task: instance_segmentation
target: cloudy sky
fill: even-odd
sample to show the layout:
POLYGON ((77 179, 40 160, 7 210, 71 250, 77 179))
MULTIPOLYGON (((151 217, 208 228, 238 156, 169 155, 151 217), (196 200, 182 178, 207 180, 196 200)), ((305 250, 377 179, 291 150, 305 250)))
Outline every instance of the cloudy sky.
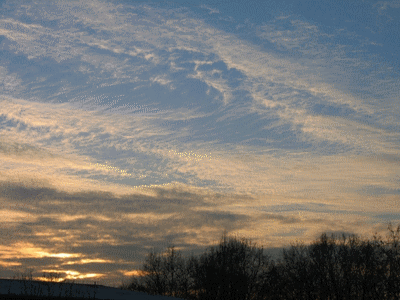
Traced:
POLYGON ((153 248, 159 251, 174 243, 185 254, 202 252, 204 248, 217 242, 223 231, 249 238, 266 248, 285 247, 296 241, 311 243, 323 232, 352 233, 371 238, 375 231, 385 237, 388 222, 400 223, 400 56, 400 1, 297 1, 293 0, 235 1, 61 1, 3 1, 0 5, 0 253, 0 277, 12 276, 16 270, 33 269, 36 274, 57 270, 62 277, 90 280, 113 286, 139 268, 146 254, 153 248))

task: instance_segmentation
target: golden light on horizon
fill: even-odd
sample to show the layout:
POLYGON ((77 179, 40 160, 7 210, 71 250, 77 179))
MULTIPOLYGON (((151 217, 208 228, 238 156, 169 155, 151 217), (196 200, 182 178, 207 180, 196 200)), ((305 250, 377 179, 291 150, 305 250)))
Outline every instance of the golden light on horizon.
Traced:
POLYGON ((57 282, 61 282, 65 280, 80 280, 90 278, 99 278, 104 276, 103 274, 93 273, 82 273, 75 270, 60 270, 48 269, 46 270, 42 270, 42 272, 43 276, 35 277, 35 279, 43 281, 57 282))
POLYGON ((1 252, 8 254, 4 255, 3 253, 3 258, 10 258, 14 259, 27 258, 42 258, 49 257, 62 258, 66 258, 81 257, 81 254, 69 253, 51 253, 40 247, 35 246, 31 243, 27 242, 19 242, 9 246, 3 246, 0 248, 1 252))
POLYGON ((70 254, 66 253, 50 254, 46 253, 48 257, 55 257, 64 258, 77 257, 81 256, 78 254, 70 254))
POLYGON ((11 267, 16 266, 20 266, 23 265, 19 262, 12 262, 0 261, 0 266, 8 268, 11 267))
POLYGON ((64 265, 82 264, 97 263, 112 263, 114 262, 110 260, 100 259, 83 259, 76 261, 72 261, 64 263, 64 265))
POLYGON ((72 280, 80 279, 93 278, 97 278, 105 276, 102 274, 93 273, 83 274, 76 271, 66 271, 67 276, 64 278, 72 280))
POLYGON ((55 278, 39 277, 35 277, 35 280, 41 281, 52 282, 62 282, 66 279, 62 278, 55 278))
POLYGON ((127 271, 122 273, 126 276, 133 277, 131 276, 139 277, 147 275, 148 272, 146 272, 139 270, 135 270, 131 271, 127 271))

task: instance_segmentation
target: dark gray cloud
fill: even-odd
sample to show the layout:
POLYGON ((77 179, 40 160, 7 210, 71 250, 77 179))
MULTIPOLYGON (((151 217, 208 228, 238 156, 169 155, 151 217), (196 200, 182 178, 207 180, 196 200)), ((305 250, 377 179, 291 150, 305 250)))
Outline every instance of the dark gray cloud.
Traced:
POLYGON ((400 188, 389 188, 384 186, 374 185, 364 185, 360 190, 361 193, 364 193, 370 195, 400 195, 400 188))
POLYGON ((284 224, 300 223, 301 221, 301 219, 296 217, 289 216, 285 216, 278 214, 271 214, 265 213, 267 214, 263 214, 263 218, 265 218, 273 220, 277 220, 284 224))
POLYGON ((4 221, 0 233, 4 245, 18 245, 23 242, 47 253, 42 257, 33 251, 32 257, 7 258, 7 262, 16 261, 27 267, 31 267, 37 270, 44 268, 64 271, 72 269, 79 272, 105 272, 110 276, 121 276, 119 270, 127 271, 138 267, 151 247, 161 251, 168 245, 173 244, 185 251, 199 251, 205 247, 200 245, 198 232, 211 229, 213 235, 219 236, 224 228, 230 232, 246 227, 251 220, 250 216, 238 213, 212 211, 217 204, 206 200, 203 195, 182 191, 157 189, 153 196, 137 195, 116 196, 110 193, 98 192, 66 193, 47 187, 38 188, 4 182, 0 183, 0 193, 4 207, 15 208, 31 217, 30 221, 18 220, 11 222, 4 221), (102 263, 80 263, 80 259, 96 259, 96 258, 110 261, 102 263), (79 257, 50 257, 60 253, 75 254, 79 257), (76 262, 70 265, 65 262, 76 262))

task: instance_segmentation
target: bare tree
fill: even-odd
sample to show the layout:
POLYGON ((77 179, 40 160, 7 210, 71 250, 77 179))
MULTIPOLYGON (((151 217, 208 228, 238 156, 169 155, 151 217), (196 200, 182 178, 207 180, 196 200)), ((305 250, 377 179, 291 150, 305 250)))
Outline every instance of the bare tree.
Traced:
POLYGON ((281 300, 286 299, 323 300, 339 300, 400 299, 400 225, 395 229, 389 224, 387 241, 383 241, 375 235, 373 240, 362 240, 356 235, 338 237, 324 233, 311 245, 295 244, 282 251, 283 257, 275 263, 258 247, 245 238, 228 237, 225 231, 218 245, 209 248, 199 257, 192 256, 185 260, 174 247, 168 247, 164 253, 149 253, 141 270, 142 274, 132 280, 129 288, 154 294, 166 295, 193 300, 281 300))
POLYGON ((244 300, 257 299, 269 268, 271 264, 269 257, 263 253, 263 248, 258 248, 248 240, 235 237, 228 237, 225 231, 219 245, 211 248, 205 253, 198 258, 194 266, 194 275, 195 287, 198 292, 198 299, 218 299, 244 300))
POLYGON ((283 257, 279 264, 277 269, 279 281, 281 281, 277 285, 281 291, 280 295, 285 297, 282 299, 314 299, 314 282, 315 278, 313 276, 311 261, 308 252, 308 248, 302 244, 298 243, 296 244, 292 244, 290 248, 282 250, 283 257))
POLYGON ((386 244, 385 242, 384 252, 386 256, 388 266, 387 275, 387 292, 390 299, 400 299, 400 224, 395 231, 389 222, 388 228, 389 232, 386 244))
POLYGON ((190 286, 189 282, 190 280, 186 266, 186 262, 179 251, 176 251, 174 246, 172 246, 167 248, 166 253, 156 253, 154 250, 148 254, 142 267, 139 276, 135 276, 131 281, 127 288, 133 290, 147 292, 152 294, 172 296, 177 297, 189 295, 190 286))

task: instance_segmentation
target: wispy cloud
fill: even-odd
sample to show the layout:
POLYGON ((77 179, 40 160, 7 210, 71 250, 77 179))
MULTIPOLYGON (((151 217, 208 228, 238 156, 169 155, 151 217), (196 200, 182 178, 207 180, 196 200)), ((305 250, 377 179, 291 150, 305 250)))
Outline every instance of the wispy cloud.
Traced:
POLYGON ((209 12, 209 14, 218 14, 220 13, 218 9, 212 8, 206 5, 201 5, 201 8, 207 9, 209 12))
POLYGON ((165 9, 152 5, 96 1, 75 2, 55 1, 16 7, 5 13, 0 23, 0 33, 3 37, 0 60, 0 196, 5 205, 0 210, 0 216, 9 216, 0 232, 16 250, 9 246, 0 249, 0 265, 18 267, 22 264, 59 266, 78 275, 99 273, 100 267, 114 265, 108 269, 124 275, 129 268, 136 268, 149 246, 160 246, 172 241, 187 251, 200 248, 217 240, 223 229, 243 234, 269 246, 283 246, 296 239, 311 241, 323 230, 367 233, 384 230, 383 221, 399 218, 389 214, 398 208, 400 120, 398 105, 399 77, 383 60, 368 50, 374 41, 344 29, 326 32, 319 26, 290 14, 273 19, 261 25, 231 23, 249 28, 246 40, 232 30, 217 29, 207 18, 226 18, 225 13, 203 6, 211 12, 204 19, 186 9, 165 9), (24 248, 29 249, 33 256, 25 257, 24 248))
MULTIPOLYGON (((385 104, 380 107, 332 84, 313 74, 316 66, 303 59, 296 63, 290 56, 282 57, 272 51, 265 51, 232 35, 213 28, 202 21, 188 16, 183 22, 172 14, 165 18, 165 11, 145 6, 136 8, 148 14, 143 19, 134 13, 124 13, 119 6, 98 2, 89 2, 83 5, 86 9, 76 10, 72 8, 77 5, 57 2, 47 10, 60 9, 68 15, 58 29, 24 23, 8 18, 3 23, 4 28, 11 28, 16 35, 24 31, 35 37, 34 42, 23 38, 18 46, 29 56, 36 57, 32 49, 39 49, 43 55, 52 57, 60 64, 59 56, 76 57, 80 73, 88 74, 88 82, 98 83, 97 88, 110 88, 128 83, 137 84, 135 95, 140 96, 151 91, 151 82, 176 90, 180 84, 170 85, 174 80, 172 75, 148 75, 154 64, 169 65, 171 57, 176 56, 178 51, 184 51, 188 58, 178 68, 184 72, 183 78, 191 78, 206 84, 205 96, 217 99, 215 95, 220 95, 223 102, 207 117, 222 123, 229 118, 241 122, 237 117, 257 113, 259 119, 269 118, 269 122, 259 121, 264 130, 237 137, 243 141, 263 141, 265 145, 290 149, 292 141, 283 142, 279 134, 291 134, 303 143, 300 147, 312 152, 324 143, 328 143, 332 153, 340 149, 353 153, 360 152, 364 155, 398 155, 398 132, 376 126, 389 123, 380 117, 387 110, 385 104), (108 52, 94 55, 88 47, 95 47, 108 52), (59 42, 52 43, 40 38, 43 34, 59 42), (239 79, 230 77, 230 69, 241 75, 239 79), (193 51, 206 59, 192 60, 193 51), (363 118, 373 116, 373 123, 366 124, 363 118), (140 63, 130 62, 129 57, 139 57, 140 63), (86 27, 73 27, 72 19, 86 27), (250 101, 239 102, 244 93, 250 101), (87 34, 89 27, 99 34, 87 34), (117 81, 107 83, 110 77, 117 81), (156 17, 150 17, 149 10, 156 17), (138 26, 125 26, 132 23, 138 26), (158 38, 162 31, 163 39, 158 38)), ((141 122, 127 124, 120 128, 108 117, 80 112, 78 117, 71 117, 72 111, 60 116, 59 108, 54 107, 47 115, 53 115, 53 109, 58 111, 57 121, 50 117, 44 118, 44 105, 20 119, 9 111, 4 113, 6 122, 17 122, 19 128, 26 126, 26 130, 8 129, 7 135, 18 137, 20 144, 26 143, 40 147, 52 145, 50 152, 70 154, 89 148, 94 152, 103 153, 97 159, 91 158, 91 166, 107 165, 103 162, 111 152, 120 153, 130 148, 140 149, 139 153, 155 153, 164 157, 173 148, 171 143, 191 135, 203 135, 195 128, 196 123, 179 126, 179 134, 174 127, 165 126, 177 116, 182 115, 176 121, 185 119, 194 121, 206 116, 197 113, 201 107, 194 103, 195 110, 181 109, 167 110, 162 117, 140 117, 141 122), (159 136, 158 143, 163 150, 157 150, 144 140, 159 136), (139 126, 134 135, 127 132, 139 126), (68 120, 67 124, 59 124, 62 119, 68 120)), ((319 31, 317 26, 288 17, 279 22, 289 22, 293 29, 281 30, 275 22, 261 27, 260 36, 288 50, 298 48, 305 53, 304 45, 308 45, 312 55, 319 57, 319 61, 326 58, 325 53, 333 53, 336 59, 344 59, 359 66, 363 60, 346 57, 346 52, 333 49, 322 43, 320 39, 332 37, 319 31)), ((128 95, 124 93, 111 101, 109 94, 112 90, 102 94, 73 96, 71 104, 84 109, 118 112, 122 109, 135 113, 158 112, 154 104, 146 106, 142 100, 134 105, 126 103, 128 95)), ((219 170, 220 176, 211 176, 217 186, 221 184, 237 188, 233 178, 245 168, 227 159, 225 164, 235 166, 219 170), (224 172, 235 175, 223 177, 224 172)), ((226 133, 214 130, 215 138, 203 144, 201 152, 220 152, 221 156, 230 157, 229 146, 223 146, 219 142, 226 133)), ((201 179, 206 179, 210 172, 201 171, 202 166, 179 162, 169 162, 168 167, 175 171, 185 169, 185 176, 204 174, 201 179)), ((133 166, 124 159, 120 161, 116 177, 133 173, 133 166)), ((56 96, 72 94, 74 90, 71 83, 61 84, 56 96)), ((242 148, 243 153, 257 153, 255 145, 242 148)), ((150 179, 145 168, 141 168, 141 176, 150 179)), ((171 173, 168 169, 156 171, 159 175, 171 173)), ((250 154, 256 162, 264 156, 250 154)), ((182 148, 187 152, 192 146, 188 144, 182 148)), ((396 116, 392 115, 393 122, 398 122, 396 116)), ((107 168, 98 171, 104 175, 107 168)), ((24 104, 24 112, 29 107, 24 104)), ((163 105, 156 101, 162 110, 163 105)), ((335 78, 343 75, 339 72, 335 78)))

